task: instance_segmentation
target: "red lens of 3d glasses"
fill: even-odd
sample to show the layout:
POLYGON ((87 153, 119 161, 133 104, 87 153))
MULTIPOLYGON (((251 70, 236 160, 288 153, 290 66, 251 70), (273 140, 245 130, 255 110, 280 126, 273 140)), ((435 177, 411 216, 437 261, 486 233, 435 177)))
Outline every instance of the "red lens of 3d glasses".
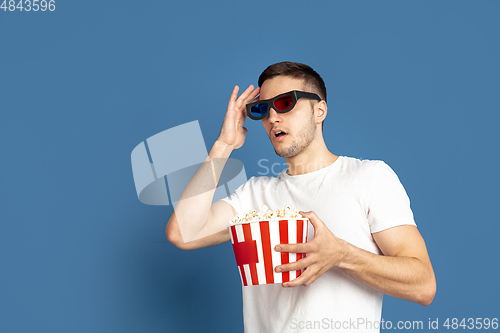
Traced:
POLYGON ((275 109, 279 111, 283 111, 288 109, 289 108, 293 105, 293 97, 290 95, 286 95, 284 96, 279 98, 275 100, 273 104, 275 109))

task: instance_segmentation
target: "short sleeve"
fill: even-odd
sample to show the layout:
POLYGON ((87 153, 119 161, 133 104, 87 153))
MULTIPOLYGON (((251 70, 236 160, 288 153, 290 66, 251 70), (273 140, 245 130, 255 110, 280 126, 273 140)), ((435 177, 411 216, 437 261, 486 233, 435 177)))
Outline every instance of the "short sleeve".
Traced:
POLYGON ((249 192, 250 188, 250 184, 253 180, 254 177, 251 177, 249 180, 240 186, 230 195, 220 200, 228 203, 236 210, 237 214, 243 214, 245 209, 243 203, 248 202, 249 200, 248 196, 252 195, 249 192))
POLYGON ((383 161, 377 161, 374 167, 369 194, 369 203, 367 215, 371 233, 382 231, 389 228, 401 225, 416 225, 412 211, 410 207, 410 200, 404 188, 395 172, 383 161))

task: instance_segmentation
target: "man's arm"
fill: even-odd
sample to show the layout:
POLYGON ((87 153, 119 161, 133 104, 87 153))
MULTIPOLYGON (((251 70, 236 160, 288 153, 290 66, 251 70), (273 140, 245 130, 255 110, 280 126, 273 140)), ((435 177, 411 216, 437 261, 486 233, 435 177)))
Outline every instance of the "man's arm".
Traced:
POLYGON ((232 151, 241 147, 244 143, 247 129, 243 127, 246 116, 245 106, 258 95, 260 88, 255 89, 251 84, 237 99, 239 87, 235 87, 229 100, 227 112, 218 138, 207 157, 185 188, 166 226, 166 234, 169 241, 181 249, 193 249, 215 245, 228 241, 230 237, 226 227, 230 219, 236 215, 234 208, 226 202, 221 201, 211 204, 224 166, 232 151))
POLYGON ((175 210, 169 220, 166 228, 166 232, 168 240, 179 248, 185 250, 192 250, 217 245, 229 241, 230 237, 229 233, 225 227, 230 219, 234 217, 237 213, 231 205, 223 201, 218 201, 211 205, 206 223, 211 229, 215 229, 217 225, 223 228, 219 231, 207 236, 186 242, 183 239, 179 227, 175 212, 175 210))
POLYGON ((357 280, 385 294, 417 303, 423 305, 429 305, 433 300, 436 290, 436 283, 434 273, 426 248, 425 243, 417 228, 411 225, 402 225, 372 234, 375 241, 384 255, 378 255, 360 249, 346 242, 345 247, 346 254, 338 267, 357 280))
POLYGON ((302 284, 309 285, 329 269, 337 267, 364 284, 385 294, 429 306, 433 299, 436 291, 436 283, 434 274, 424 241, 415 226, 406 225, 394 227, 377 233, 372 234, 375 241, 384 255, 378 255, 361 249, 335 236, 317 216, 314 212, 300 213, 309 218, 315 229, 315 235, 313 240, 305 244, 279 245, 276 250, 282 252, 307 253, 306 257, 294 263, 275 267, 277 272, 307 268, 302 275, 290 282, 283 284, 284 287, 294 287, 302 284))

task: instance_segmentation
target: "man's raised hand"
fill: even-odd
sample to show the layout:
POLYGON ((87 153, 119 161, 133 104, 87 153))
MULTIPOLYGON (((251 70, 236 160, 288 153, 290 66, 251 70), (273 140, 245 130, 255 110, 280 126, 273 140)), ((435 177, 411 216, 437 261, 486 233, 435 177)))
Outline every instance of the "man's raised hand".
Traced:
POLYGON ((247 132, 247 128, 243 127, 246 116, 246 104, 250 103, 260 92, 260 87, 255 88, 251 85, 237 98, 239 87, 235 86, 230 97, 226 114, 223 122, 218 141, 222 142, 235 149, 240 148, 244 143, 247 132))

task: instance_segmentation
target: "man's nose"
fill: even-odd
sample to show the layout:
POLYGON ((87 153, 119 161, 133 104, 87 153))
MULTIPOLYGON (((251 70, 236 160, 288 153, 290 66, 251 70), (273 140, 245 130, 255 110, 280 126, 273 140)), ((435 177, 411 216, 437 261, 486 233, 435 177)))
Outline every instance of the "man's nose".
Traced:
POLYGON ((278 113, 274 108, 270 108, 269 115, 268 115, 270 123, 281 122, 281 114, 278 113))

